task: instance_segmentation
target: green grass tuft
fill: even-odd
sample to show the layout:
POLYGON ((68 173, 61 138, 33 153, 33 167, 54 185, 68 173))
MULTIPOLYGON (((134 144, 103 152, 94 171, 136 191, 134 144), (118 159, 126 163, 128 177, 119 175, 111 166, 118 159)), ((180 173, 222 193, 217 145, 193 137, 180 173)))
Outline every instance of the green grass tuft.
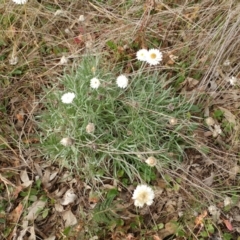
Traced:
POLYGON ((129 86, 125 89, 120 89, 116 83, 116 77, 121 74, 116 70, 102 70, 98 60, 90 57, 85 57, 75 71, 65 75, 60 81, 59 88, 46 95, 44 104, 46 108, 45 114, 41 116, 41 127, 44 133, 41 140, 43 152, 52 160, 58 161, 62 166, 76 169, 87 178, 95 176, 110 176, 116 178, 121 178, 131 182, 137 179, 149 182, 155 179, 155 171, 144 162, 150 156, 154 156, 158 161, 160 167, 174 160, 181 160, 185 146, 190 146, 181 136, 185 134, 189 135, 196 126, 188 120, 192 105, 180 95, 176 96, 171 88, 165 88, 166 76, 158 72, 144 74, 141 69, 137 72, 132 73, 129 77, 129 86), (63 104, 60 97, 67 92, 73 92, 77 95, 72 104, 63 104), (102 83, 98 89, 90 89, 90 79, 94 77, 98 77, 102 83), (67 147, 63 146, 59 143, 63 137, 71 137, 74 141, 74 145, 67 147), (86 125, 91 122, 95 125, 95 131, 92 135, 86 132, 86 125), (169 124, 169 119, 176 119, 177 123, 173 125, 169 124))

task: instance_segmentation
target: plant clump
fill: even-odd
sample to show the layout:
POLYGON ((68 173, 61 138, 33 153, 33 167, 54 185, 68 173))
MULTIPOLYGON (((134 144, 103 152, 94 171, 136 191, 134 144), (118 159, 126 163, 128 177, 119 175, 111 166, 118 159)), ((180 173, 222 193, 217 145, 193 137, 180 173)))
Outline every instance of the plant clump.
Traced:
POLYGON ((189 135, 195 126, 193 122, 189 123, 189 114, 192 105, 180 95, 174 95, 173 89, 165 87, 166 76, 158 72, 145 73, 141 70, 127 75, 116 69, 109 70, 100 65, 96 59, 89 57, 85 57, 77 69, 66 75, 60 80, 62 86, 45 96, 45 103, 46 109, 45 114, 41 116, 40 123, 44 133, 41 139, 43 152, 48 157, 61 163, 61 165, 70 168, 74 168, 88 177, 99 176, 112 176, 116 178, 126 178, 131 181, 138 179, 148 182, 155 179, 156 170, 154 166, 167 164, 176 159, 181 160, 185 147, 190 146, 182 137, 185 133, 189 135), (142 155, 145 159, 139 159, 138 155, 142 155), (70 143, 65 139, 72 139, 70 143), (174 124, 170 123, 174 118, 174 124))

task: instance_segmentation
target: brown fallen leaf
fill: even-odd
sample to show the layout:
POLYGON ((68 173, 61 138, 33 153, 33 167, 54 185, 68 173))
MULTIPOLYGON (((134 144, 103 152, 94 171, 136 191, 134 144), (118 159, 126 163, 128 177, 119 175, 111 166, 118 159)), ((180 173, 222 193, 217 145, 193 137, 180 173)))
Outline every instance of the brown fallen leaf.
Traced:
POLYGON ((162 240, 162 238, 158 237, 160 236, 154 235, 153 238, 153 240, 162 240))
POLYGON ((195 224, 195 228, 199 226, 199 225, 202 226, 203 226, 203 222, 204 218, 208 215, 207 210, 204 210, 202 214, 200 214, 197 218, 196 216, 195 222, 196 226, 195 224))
POLYGON ((226 219, 223 219, 223 221, 225 225, 229 231, 233 231, 233 229, 232 225, 230 221, 226 219))
POLYGON ((211 172, 211 175, 208 177, 204 179, 203 178, 203 183, 208 186, 211 186, 213 182, 215 175, 215 173, 211 172))
POLYGON ((62 204, 60 205, 67 205, 72 203, 77 199, 77 195, 74 193, 73 189, 70 189, 66 191, 63 197, 63 198, 60 203, 62 204))
POLYGON ((12 193, 13 199, 16 199, 21 191, 23 190, 23 186, 19 185, 21 186, 18 186, 14 189, 12 193))
POLYGON ((67 227, 72 226, 77 224, 77 220, 73 213, 72 214, 71 210, 68 210, 62 213, 62 217, 65 223, 65 227, 67 227))
POLYGON ((31 226, 31 227, 24 228, 19 234, 17 238, 17 240, 25 240, 26 238, 26 236, 28 240, 36 240, 36 237, 34 227, 31 226), (27 237, 26 235, 27 235, 28 232, 28 236, 30 233, 30 236, 27 237))
POLYGON ((180 90, 181 88, 183 92, 186 91, 190 91, 194 89, 199 83, 199 81, 193 78, 189 77, 187 77, 180 85, 180 90))
POLYGON ((29 211, 28 214, 25 218, 26 220, 30 220, 31 221, 36 219, 39 214, 40 214, 41 210, 43 210, 46 204, 46 202, 44 201, 39 200, 35 202, 29 207, 29 211))
POLYGON ((16 208, 9 214, 8 219, 10 222, 16 224, 18 221, 21 215, 23 210, 23 206, 21 202, 20 202, 16 208))
POLYGON ((232 181, 233 180, 237 177, 236 176, 240 171, 240 166, 237 165, 235 166, 230 169, 229 170, 229 177, 232 181))

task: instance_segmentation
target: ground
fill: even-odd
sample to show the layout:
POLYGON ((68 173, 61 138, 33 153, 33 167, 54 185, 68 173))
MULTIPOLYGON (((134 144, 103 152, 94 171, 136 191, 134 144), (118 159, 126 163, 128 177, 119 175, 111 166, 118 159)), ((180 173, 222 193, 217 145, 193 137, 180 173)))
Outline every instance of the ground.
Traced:
MULTIPOLYGON (((238 1, 193 1, 123 0, 61 1, 30 0, 23 4, 17 4, 10 0, 0 0, 0 57, 1 61, 0 68, 1 77, 0 88, 0 193, 0 239, 155 239, 209 239, 240 240, 240 197, 239 125, 240 67, 239 61, 240 43, 240 5, 238 1), (178 148, 160 154, 165 160, 149 170, 149 176, 141 176, 145 169, 134 173, 130 171, 141 167, 148 149, 136 154, 124 149, 124 156, 134 154, 141 164, 130 170, 118 168, 114 174, 115 166, 109 156, 117 149, 95 141, 84 145, 83 151, 85 159, 87 154, 98 154, 102 151, 106 154, 100 165, 77 164, 73 167, 67 160, 63 165, 55 151, 62 150, 66 158, 71 154, 53 143, 45 136, 52 129, 57 128, 59 123, 52 121, 53 113, 62 114, 65 108, 58 110, 57 96, 67 87, 65 75, 73 76, 77 73, 83 79, 96 71, 97 66, 103 68, 103 76, 108 76, 111 69, 129 75, 131 79, 141 70, 141 74, 148 80, 162 78, 154 86, 161 82, 161 91, 154 94, 155 105, 163 105, 158 99, 168 93, 166 100, 175 99, 174 106, 169 103, 167 113, 179 109, 178 115, 166 122, 166 132, 174 135, 173 143, 177 137, 182 141, 177 143, 178 148), (141 208, 135 207, 132 197, 135 188, 141 181, 153 187, 155 196, 153 204, 141 208), (163 54, 163 59, 160 64, 153 66, 140 65, 136 58, 136 52, 142 48, 151 49, 159 49, 163 54), (97 65, 90 65, 87 74, 83 73, 87 68, 83 61, 89 56, 99 60, 97 65), (181 130, 174 130, 181 120, 181 130), (191 105, 185 113, 182 107, 191 105), (49 96, 54 98, 50 105, 49 96), (92 173, 84 175, 84 171, 92 173)), ((138 105, 150 107, 141 113, 142 119, 160 121, 165 115, 155 116, 160 112, 154 112, 152 96, 141 102, 140 100, 124 102, 123 98, 130 95, 120 95, 114 89, 113 93, 118 97, 117 108, 135 114, 136 110, 143 110, 138 105), (122 102, 127 103, 127 107, 121 106, 122 102)), ((144 84, 134 86, 140 95, 141 89, 150 90, 144 84)), ((159 139, 159 144, 170 140, 169 135, 159 139)), ((117 139, 118 133, 109 128, 110 133, 117 139)), ((102 92, 98 97, 98 102, 105 100, 102 92)), ((122 123, 121 131, 125 130, 126 122, 122 123)), ((134 132, 128 131, 126 136, 133 136, 134 132)), ((95 93, 89 92, 89 96, 93 97, 95 93)), ((82 132, 76 138, 82 139, 82 132)), ((112 117, 120 118, 120 114, 112 117)))

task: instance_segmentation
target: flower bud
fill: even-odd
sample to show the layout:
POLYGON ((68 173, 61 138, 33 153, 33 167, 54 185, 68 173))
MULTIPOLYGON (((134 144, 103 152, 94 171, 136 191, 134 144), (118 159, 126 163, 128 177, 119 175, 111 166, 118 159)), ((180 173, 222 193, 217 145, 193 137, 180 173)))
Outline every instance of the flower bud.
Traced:
POLYGON ((156 165, 157 161, 158 160, 154 157, 152 156, 146 159, 148 160, 145 161, 149 166, 154 167, 156 165))
POLYGON ((74 140, 68 137, 64 138, 59 142, 64 146, 72 146, 74 142, 74 140))
POLYGON ((86 127, 86 132, 89 133, 94 133, 95 129, 95 125, 92 123, 88 123, 88 125, 86 127))

